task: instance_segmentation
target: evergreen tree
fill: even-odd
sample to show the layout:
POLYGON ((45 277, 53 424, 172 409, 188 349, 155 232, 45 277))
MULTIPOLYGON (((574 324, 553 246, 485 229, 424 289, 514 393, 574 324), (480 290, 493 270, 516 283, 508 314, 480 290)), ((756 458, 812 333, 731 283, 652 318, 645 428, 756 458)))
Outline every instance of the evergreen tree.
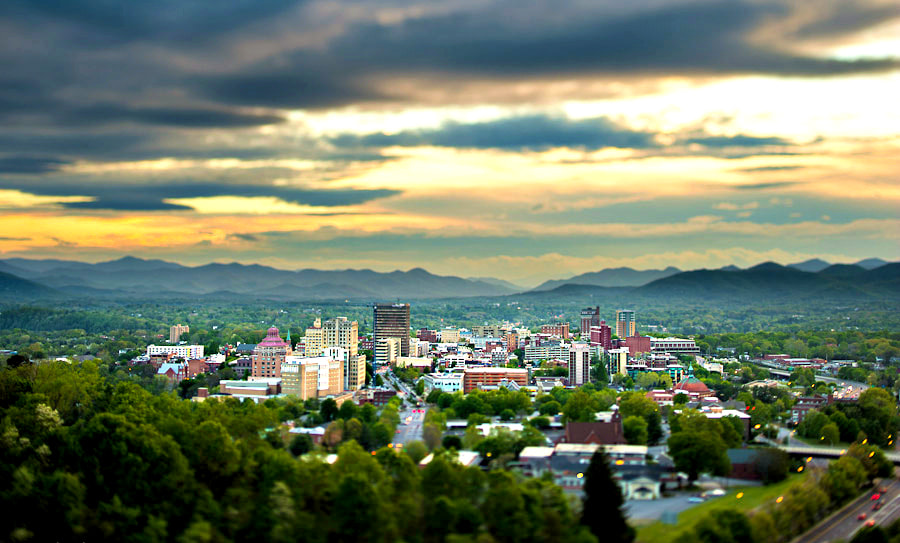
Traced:
POLYGON ((624 500, 618 484, 614 481, 607 456, 602 449, 598 449, 592 458, 589 466, 585 474, 583 510, 582 511, 581 524, 586 526, 598 540, 610 543, 631 543, 635 537, 634 529, 628 525, 622 508, 624 500))

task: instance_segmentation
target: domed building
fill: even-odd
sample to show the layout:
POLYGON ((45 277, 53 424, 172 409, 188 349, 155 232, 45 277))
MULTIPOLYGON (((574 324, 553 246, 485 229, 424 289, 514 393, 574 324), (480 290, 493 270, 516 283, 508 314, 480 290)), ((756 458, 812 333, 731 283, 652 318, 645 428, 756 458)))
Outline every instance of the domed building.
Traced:
POLYGON ((251 376, 256 377, 281 377, 281 367, 284 362, 286 356, 292 354, 291 344, 283 340, 280 336, 278 328, 274 326, 268 329, 266 338, 257 345, 253 352, 252 359, 251 376))
POLYGON ((715 395, 715 392, 710 390, 702 381, 693 376, 692 364, 688 370, 688 375, 681 381, 676 384, 673 391, 675 394, 682 393, 688 394, 691 400, 698 400, 706 397, 715 395))

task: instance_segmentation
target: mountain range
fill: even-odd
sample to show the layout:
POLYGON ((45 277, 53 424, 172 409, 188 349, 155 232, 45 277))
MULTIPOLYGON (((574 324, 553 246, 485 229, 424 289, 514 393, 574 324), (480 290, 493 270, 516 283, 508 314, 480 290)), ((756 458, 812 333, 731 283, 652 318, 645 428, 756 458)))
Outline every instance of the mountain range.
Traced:
POLYGON ((597 272, 586 273, 563 280, 549 280, 534 288, 535 291, 544 291, 551 290, 565 284, 588 285, 611 287, 640 286, 658 279, 674 275, 682 271, 677 268, 669 266, 663 270, 637 270, 627 267, 605 269, 597 272))
POLYGON ((72 261, 50 260, 35 260, 15 258, 0 261, 0 271, 71 295, 88 294, 96 297, 202 295, 237 295, 293 299, 354 299, 433 298, 464 296, 490 296, 507 294, 517 290, 500 284, 432 274, 420 268, 384 273, 367 270, 282 270, 256 264, 246 265, 235 263, 223 264, 215 263, 193 267, 157 260, 143 260, 132 256, 95 264, 72 261))
POLYGON ((96 264, 74 261, 13 258, 0 261, 0 293, 3 299, 25 299, 47 297, 134 298, 160 297, 247 298, 302 300, 377 300, 504 296, 512 295, 543 298, 625 294, 629 296, 744 299, 790 297, 820 297, 861 300, 895 298, 900 294, 900 263, 888 263, 879 259, 867 259, 854 264, 832 264, 816 259, 785 266, 769 262, 746 269, 728 266, 715 270, 681 271, 671 266, 662 270, 609 269, 578 275, 569 279, 548 281, 529 291, 508 281, 486 277, 465 278, 432 274, 421 268, 386 273, 369 270, 282 270, 257 264, 215 263, 192 267, 164 261, 125 257, 120 259, 96 264))
POLYGON ((659 279, 638 287, 629 288, 571 284, 567 283, 548 291, 533 290, 523 295, 532 298, 544 299, 625 298, 640 301, 677 301, 681 300, 756 303, 762 301, 774 302, 824 300, 849 302, 900 301, 900 263, 891 263, 869 269, 857 264, 833 264, 817 272, 804 271, 795 267, 766 262, 747 269, 698 270, 682 272, 659 279))

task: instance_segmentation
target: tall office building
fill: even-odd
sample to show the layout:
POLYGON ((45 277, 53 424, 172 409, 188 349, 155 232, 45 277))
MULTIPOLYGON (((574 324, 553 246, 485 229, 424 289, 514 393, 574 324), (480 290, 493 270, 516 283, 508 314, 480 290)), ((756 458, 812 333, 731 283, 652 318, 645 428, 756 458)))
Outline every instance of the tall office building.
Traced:
POLYGON ((636 331, 635 312, 631 310, 616 310, 616 334, 621 340, 631 336, 635 335, 636 331))
POLYGON ((345 316, 325 321, 323 326, 326 351, 330 351, 335 348, 339 348, 342 352, 344 390, 357 390, 363 387, 365 383, 365 357, 358 354, 358 321, 349 321, 345 316))
POLYGON ((190 327, 187 325, 176 324, 170 328, 170 337, 169 339, 170 343, 178 343, 182 334, 190 333, 190 327))
POLYGON ((612 336, 611 327, 606 324, 605 320, 601 320, 599 326, 592 326, 590 332, 590 342, 591 346, 601 346, 606 352, 612 348, 611 337, 612 336))
POLYGON ((320 356, 326 346, 325 331, 322 327, 320 318, 316 318, 312 326, 307 328, 305 334, 305 339, 304 343, 305 347, 304 355, 307 357, 315 357, 320 356))
POLYGON ((410 318, 410 304, 374 304, 374 339, 376 346, 379 340, 390 338, 398 338, 400 342, 400 356, 409 356, 410 318))
POLYGON ((581 323, 580 332, 582 341, 586 341, 589 337, 591 328, 600 325, 600 311, 599 306, 593 308, 589 307, 581 310, 581 323))
POLYGON ((281 373, 282 365, 285 361, 285 357, 292 354, 291 346, 280 337, 278 328, 274 327, 268 328, 267 335, 263 341, 256 345, 251 358, 251 376, 256 377, 281 377, 281 373))
POLYGON ((585 343, 572 343, 569 348, 568 371, 568 386, 579 386, 584 384, 590 382, 590 346, 585 343))

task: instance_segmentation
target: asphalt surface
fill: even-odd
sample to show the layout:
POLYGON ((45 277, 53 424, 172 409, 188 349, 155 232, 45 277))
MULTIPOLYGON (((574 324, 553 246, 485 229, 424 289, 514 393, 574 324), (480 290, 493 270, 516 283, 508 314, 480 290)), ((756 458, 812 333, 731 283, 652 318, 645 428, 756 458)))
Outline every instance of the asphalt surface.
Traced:
POLYGON ((404 400, 404 407, 399 413, 400 421, 392 442, 396 445, 399 444, 405 445, 412 441, 422 440, 424 420, 428 408, 422 400, 422 407, 415 407, 409 406, 406 402, 409 400, 414 401, 419 399, 407 384, 401 381, 391 372, 387 372, 383 377, 400 390, 398 393, 404 400))
POLYGON ((900 482, 896 479, 882 481, 879 487, 886 487, 887 491, 881 496, 882 508, 876 512, 872 510, 874 503, 871 498, 875 490, 870 490, 841 510, 810 530, 805 534, 796 539, 792 543, 823 543, 850 540, 856 532, 870 520, 874 521, 876 525, 886 526, 900 517, 900 482), (866 514, 866 520, 857 519, 862 512, 866 514))

